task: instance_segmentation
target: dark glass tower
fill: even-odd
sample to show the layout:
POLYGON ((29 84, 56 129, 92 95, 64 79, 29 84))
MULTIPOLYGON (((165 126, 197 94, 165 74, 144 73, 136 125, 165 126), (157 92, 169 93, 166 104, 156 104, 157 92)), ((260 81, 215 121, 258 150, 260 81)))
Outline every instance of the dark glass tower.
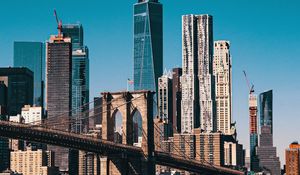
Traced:
POLYGON ((83 28, 81 24, 66 24, 62 26, 62 31, 64 35, 64 37, 68 37, 71 38, 72 46, 73 50, 79 49, 83 47, 83 28))
POLYGON ((272 90, 271 90, 264 92, 260 94, 260 125, 263 126, 270 126, 271 130, 271 133, 273 133, 273 129, 272 118, 273 118, 272 113, 273 106, 272 105, 273 99, 273 95, 272 90))
MULTIPOLYGON (((47 53, 46 66, 46 100, 48 119, 52 121, 55 121, 60 124, 56 126, 50 126, 62 130, 70 130, 70 125, 66 122, 69 121, 71 114, 71 99, 72 83, 71 79, 72 73, 72 47, 70 38, 65 38, 59 35, 60 36, 51 36, 50 40, 46 44, 47 53)), ((54 151, 56 156, 55 157, 55 164, 63 171, 68 171, 68 163, 69 149, 53 146, 48 146, 49 150, 54 151)))
MULTIPOLYGON (((82 118, 88 118, 88 113, 87 113, 89 106, 83 104, 87 104, 89 101, 89 62, 88 47, 84 46, 83 37, 83 28, 81 24, 68 24, 63 26, 62 30, 65 37, 70 37, 72 44, 72 118, 79 119, 84 112, 85 117, 82 118)), ((72 129, 77 132, 81 132, 88 129, 88 119, 78 121, 76 124, 72 126, 72 129)))
POLYGON ((277 148, 273 146, 273 118, 272 120, 273 112, 272 108, 273 104, 273 95, 272 90, 268 91, 267 91, 260 94, 260 128, 261 132, 259 140, 260 140, 259 145, 257 149, 257 154, 259 161, 259 167, 265 172, 271 173, 273 175, 279 175, 281 174, 279 157, 277 157, 276 149, 277 148))
POLYGON ((33 104, 43 107, 43 103, 44 79, 45 72, 44 71, 45 66, 44 55, 44 43, 40 42, 14 42, 14 67, 26 67, 31 70, 34 74, 34 97, 33 104))
POLYGON ((162 12, 163 14, 162 4, 157 1, 159 0, 139 0, 134 6, 134 90, 151 90, 156 92, 158 88, 158 78, 162 75, 163 71, 163 19, 162 12))
POLYGON ((0 82, 4 83, 6 85, 7 89, 7 105, 6 107, 8 116, 14 116, 18 114, 21 114, 21 108, 25 105, 32 105, 33 103, 33 72, 27 68, 0 68, 0 82))
MULTIPOLYGON (((9 150, 9 140, 6 138, 4 138, 0 137, 0 172, 5 170, 9 168, 9 160, 10 162, 9 155, 10 155, 9 150)), ((0 120, 7 120, 6 112, 7 100, 7 86, 3 83, 5 82, 0 80, 0 120)))

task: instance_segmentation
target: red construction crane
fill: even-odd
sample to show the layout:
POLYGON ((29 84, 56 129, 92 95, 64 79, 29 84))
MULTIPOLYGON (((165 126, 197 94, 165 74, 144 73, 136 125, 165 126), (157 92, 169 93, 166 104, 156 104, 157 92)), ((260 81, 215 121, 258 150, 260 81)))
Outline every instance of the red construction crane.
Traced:
POLYGON ((254 92, 254 86, 252 83, 250 88, 250 85, 247 75, 245 71, 243 71, 247 84, 247 85, 249 89, 249 94, 255 93, 254 92))
POLYGON ((62 20, 59 20, 58 16, 56 12, 56 10, 54 10, 54 15, 56 18, 58 33, 58 37, 62 37, 62 20))

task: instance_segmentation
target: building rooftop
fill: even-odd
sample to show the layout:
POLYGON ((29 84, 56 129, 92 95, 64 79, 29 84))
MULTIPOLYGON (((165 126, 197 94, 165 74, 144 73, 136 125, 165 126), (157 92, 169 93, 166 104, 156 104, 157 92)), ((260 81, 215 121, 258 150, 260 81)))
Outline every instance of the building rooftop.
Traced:
POLYGON ((33 76, 33 72, 29 69, 25 67, 0 67, 0 76, 6 76, 13 75, 26 74, 32 76, 33 76))

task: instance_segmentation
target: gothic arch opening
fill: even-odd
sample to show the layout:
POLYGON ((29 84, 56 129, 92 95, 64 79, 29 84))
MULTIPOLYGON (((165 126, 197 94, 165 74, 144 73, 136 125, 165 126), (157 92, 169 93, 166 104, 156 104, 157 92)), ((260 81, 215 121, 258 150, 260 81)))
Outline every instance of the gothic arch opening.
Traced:
POLYGON ((133 139, 133 145, 139 147, 141 147, 143 138, 142 120, 142 118, 141 114, 138 109, 135 109, 132 114, 133 114, 132 117, 132 121, 133 129, 132 127, 133 139))
POLYGON ((121 113, 118 109, 116 109, 113 114, 112 117, 113 117, 114 125, 113 124, 114 128, 114 131, 113 136, 114 140, 112 140, 116 143, 118 143, 122 144, 123 134, 124 136, 123 131, 123 117, 121 113))

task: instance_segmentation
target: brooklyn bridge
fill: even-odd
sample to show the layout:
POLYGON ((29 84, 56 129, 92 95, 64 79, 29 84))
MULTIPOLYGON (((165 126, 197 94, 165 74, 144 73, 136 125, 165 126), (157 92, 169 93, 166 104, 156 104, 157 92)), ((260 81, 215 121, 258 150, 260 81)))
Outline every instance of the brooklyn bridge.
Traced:
MULTIPOLYGON (((68 125, 70 129, 74 123, 85 120, 91 116, 82 115, 80 119, 64 121, 64 122, 47 119, 42 121, 37 125, 8 122, 9 121, 0 121, 0 136, 14 139, 29 140, 27 141, 37 142, 94 153, 107 158, 107 170, 108 174, 114 174, 129 175, 133 174, 154 175, 155 171, 157 165, 169 167, 175 169, 187 171, 195 174, 208 175, 241 175, 245 173, 243 172, 215 165, 207 161, 201 161, 164 151, 158 143, 159 136, 162 132, 153 119, 153 93, 149 91, 136 91, 132 92, 117 92, 113 93, 109 92, 102 93, 103 100, 101 105, 102 109, 102 131, 101 138, 90 137, 83 133, 74 132, 72 129, 65 130, 61 125, 68 125), (134 146, 133 129, 133 116, 138 112, 141 116, 141 124, 140 128, 142 137, 141 146, 134 146), (115 125, 115 118, 117 112, 121 114, 122 118, 122 128, 123 136, 121 141, 116 143, 114 139, 115 125)), ((173 149, 178 149, 173 145, 173 149)), ((70 114, 62 114, 62 119, 64 115, 70 114)))

